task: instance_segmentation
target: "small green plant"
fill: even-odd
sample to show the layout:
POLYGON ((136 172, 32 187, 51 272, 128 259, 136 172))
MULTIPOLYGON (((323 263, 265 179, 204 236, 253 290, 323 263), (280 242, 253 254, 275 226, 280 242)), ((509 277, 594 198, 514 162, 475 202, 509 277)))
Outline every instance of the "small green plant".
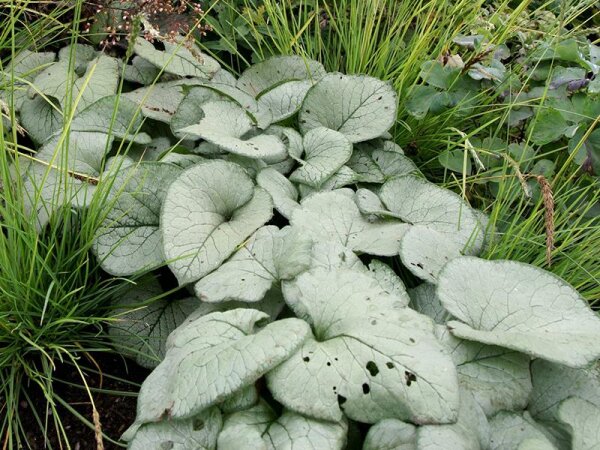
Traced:
MULTIPOLYGON (((121 115, 138 105, 146 119, 135 136, 113 124, 122 139, 134 141, 128 155, 116 159, 124 170, 114 178, 107 195, 116 199, 93 240, 92 248, 107 273, 122 277, 168 265, 178 287, 153 278, 118 299, 111 334, 116 346, 145 366, 156 367, 140 389, 137 420, 124 435, 131 449, 173 445, 233 448, 289 447, 344 448, 349 428, 360 422, 372 425, 366 437, 365 448, 376 448, 382 440, 424 448, 452 440, 459 447, 538 445, 554 448, 561 439, 594 442, 596 428, 582 425, 598 413, 596 374, 588 368, 600 355, 596 343, 600 335, 600 320, 576 291, 561 279, 532 266, 508 261, 486 261, 476 257, 490 245, 487 218, 454 193, 428 182, 388 135, 397 115, 397 97, 391 85, 370 76, 328 73, 320 63, 298 57, 276 57, 250 67, 237 79, 208 57, 183 46, 171 45, 162 52, 141 39, 133 48, 138 57, 137 80, 149 79, 160 66, 168 75, 160 82, 124 93, 114 123, 121 123, 121 115), (395 272, 387 263, 398 255, 404 269, 395 272), (545 406, 551 389, 551 408, 545 406)), ((92 111, 105 115, 100 103, 78 113, 73 120, 102 132, 102 120, 90 121, 92 111)), ((94 150, 95 158, 106 159, 114 153, 94 150)), ((90 161, 91 155, 83 148, 79 162, 90 161)))
MULTIPOLYGON (((494 122, 502 132, 486 139, 470 138, 472 152, 465 158, 459 148, 438 155, 439 164, 448 169, 469 175, 475 170, 495 169, 503 164, 502 152, 519 162, 524 172, 537 155, 549 154, 563 142, 575 162, 592 175, 599 173, 600 149, 596 127, 600 111, 598 106, 599 82, 597 78, 600 49, 592 44, 580 45, 572 38, 552 47, 541 42, 520 64, 521 77, 518 72, 519 68, 513 63, 513 70, 508 70, 500 60, 511 57, 506 46, 483 46, 483 36, 459 37, 458 44, 474 48, 474 54, 455 54, 442 61, 430 61, 422 65, 421 76, 424 83, 415 87, 407 101, 407 110, 417 119, 452 111, 453 117, 481 118, 481 122, 494 122), (475 155, 478 149, 486 149, 480 156, 475 155), (482 110, 488 104, 489 113, 482 110), (463 62, 464 57, 470 63, 463 62)), ((537 159, 547 166, 553 162, 537 159)))

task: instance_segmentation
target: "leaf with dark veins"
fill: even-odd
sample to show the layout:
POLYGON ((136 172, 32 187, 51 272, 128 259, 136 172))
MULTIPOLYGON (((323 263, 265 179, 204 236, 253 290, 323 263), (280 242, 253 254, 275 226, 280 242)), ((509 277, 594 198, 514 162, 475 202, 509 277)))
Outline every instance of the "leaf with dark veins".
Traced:
POLYGON ((489 261, 472 257, 460 257, 449 262, 439 275, 438 294, 444 307, 459 320, 447 323, 453 334, 461 338, 509 348, 537 357, 572 367, 582 367, 600 358, 600 320, 577 291, 557 276, 530 265, 512 261, 489 261))
POLYGON ((354 251, 386 256, 392 256, 398 254, 399 242, 409 226, 398 221, 385 222, 383 221, 372 223, 363 217, 352 197, 347 196, 341 190, 314 194, 303 201, 300 208, 293 212, 291 224, 302 228, 316 241, 335 241, 354 251))
POLYGON ((165 255, 171 269, 181 285, 196 281, 219 267, 236 249, 249 236, 271 218, 273 205, 270 196, 261 188, 255 187, 252 181, 239 165, 217 160, 196 165, 184 171, 169 187, 163 205, 161 216, 161 228, 165 255))
POLYGON ((350 141, 354 143, 376 138, 388 131, 396 120, 397 99, 395 91, 391 85, 375 78, 363 75, 343 75, 339 73, 330 73, 324 77, 309 90, 299 114, 300 128, 304 134, 313 128, 326 127, 344 134, 350 141))

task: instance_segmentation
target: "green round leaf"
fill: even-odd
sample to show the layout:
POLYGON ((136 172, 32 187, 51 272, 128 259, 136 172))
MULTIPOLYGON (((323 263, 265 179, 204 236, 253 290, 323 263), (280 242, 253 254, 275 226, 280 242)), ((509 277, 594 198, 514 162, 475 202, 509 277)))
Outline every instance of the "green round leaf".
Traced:
POLYGON ((139 56, 134 56, 130 64, 125 64, 124 71, 124 78, 125 80, 145 85, 151 85, 159 76, 161 70, 149 61, 139 56))
POLYGON ((142 114, 151 119, 166 123, 170 123, 171 119, 176 112, 185 95, 185 86, 198 84, 194 79, 186 79, 160 83, 149 86, 140 88, 133 91, 122 94, 122 98, 126 98, 140 105, 142 114))
POLYGON ((11 59, 0 74, 0 81, 2 84, 7 83, 11 83, 11 87, 0 93, 0 99, 2 99, 8 104, 13 105, 16 111, 20 110, 23 104, 27 99, 28 82, 33 81, 37 74, 54 62, 56 55, 52 52, 32 52, 28 50, 22 50, 11 59))
POLYGON ((573 450, 581 450, 597 448, 600 444, 600 407, 597 406, 583 399, 576 397, 572 397, 562 402, 559 408, 558 413, 559 419, 564 423, 570 427, 572 438, 572 446, 573 450))
POLYGON ((23 98, 21 106, 20 117, 21 123, 33 141, 39 144, 45 143, 49 138, 62 128, 63 122, 63 117, 59 105, 50 102, 40 96, 36 96, 31 99, 27 98, 23 98))
POLYGON ((391 85, 378 79, 363 75, 344 75, 337 73, 327 75, 311 88, 307 94, 299 115, 300 127, 303 133, 315 128, 324 127, 337 131, 343 134, 353 143, 376 138, 389 131, 396 119, 397 96, 391 85))
POLYGON ((125 276, 158 267, 165 261, 159 223, 161 206, 168 186, 183 170, 171 164, 146 162, 139 165, 133 173, 126 170, 120 170, 113 181, 108 196, 109 201, 113 202, 94 239, 93 249, 105 271, 116 276, 125 276))
POLYGON ((445 325, 448 320, 452 319, 452 315, 442 306, 436 291, 436 285, 425 282, 414 288, 409 290, 409 294, 411 299, 411 307, 420 313, 429 316, 436 324, 445 325))
POLYGON ((216 72, 220 70, 220 66, 216 60, 201 52, 197 45, 184 42, 170 42, 167 40, 161 40, 166 50, 162 51, 157 49, 152 44, 142 37, 138 37, 135 41, 134 50, 137 54, 165 72, 184 77, 195 77, 207 79, 211 78, 216 72))
POLYGON ((165 255, 173 272, 181 285, 196 281, 220 266, 246 238, 272 217, 272 203, 270 197, 263 189, 255 187, 252 181, 239 165, 222 161, 211 161, 186 169, 170 186, 165 197, 161 214, 161 228, 165 255))
POLYGON ((548 108, 543 110, 533 117, 530 123, 529 129, 532 141, 539 145, 544 145, 557 140, 563 136, 567 129, 568 125, 560 111, 553 108, 548 108))
POLYGON ((532 383, 529 369, 530 361, 528 356, 505 348, 459 339, 451 335, 446 327, 437 327, 436 331, 439 339, 448 349, 454 362, 457 367, 460 384, 469 391, 485 413, 489 417, 503 410, 517 411, 522 410, 527 406, 529 395, 532 390, 532 383))
POLYGON ((287 151, 280 139, 272 135, 260 134, 245 140, 244 135, 253 129, 253 123, 244 110, 234 103, 226 101, 218 101, 204 104, 202 108, 204 115, 198 124, 186 127, 177 131, 182 135, 202 138, 224 150, 238 155, 254 159, 262 159, 268 162, 279 162, 287 157, 287 151))
POLYGON ((539 420, 552 422, 558 420, 557 411, 562 401, 570 397, 580 397, 600 408, 600 363, 596 363, 588 368, 573 369, 560 364, 557 364, 542 360, 536 360, 531 365, 531 372, 533 385, 528 408, 533 417, 539 420))
POLYGON ((117 90, 119 77, 117 59, 102 54, 89 62, 85 60, 85 72, 80 76, 71 66, 68 58, 63 59, 48 67, 39 73, 34 80, 29 92, 31 97, 41 93, 47 96, 57 99, 62 109, 66 108, 66 103, 69 99, 77 111, 81 111, 103 97, 115 94, 117 90))
POLYGON ((460 402, 460 407, 456 423, 451 424, 433 425, 426 425, 417 429, 417 437, 416 441, 418 450, 437 450, 441 449, 454 450, 479 450, 488 446, 490 432, 489 425, 481 408, 475 401, 468 390, 461 389, 460 402))
POLYGON ((490 450, 523 450, 522 443, 535 439, 542 446, 536 447, 542 450, 557 450, 553 444, 544 433, 542 428, 531 417, 528 413, 500 412, 490 420, 490 450))
POLYGON ((193 417, 200 412, 223 401, 241 389, 255 383, 259 378, 290 357, 307 337, 310 332, 308 325, 304 321, 294 318, 282 319, 260 328, 260 322, 268 318, 267 314, 251 309, 235 309, 227 312, 215 312, 199 318, 174 331, 169 338, 165 358, 143 383, 138 398, 138 415, 128 433, 133 433, 145 423, 158 421, 163 418, 183 419, 193 417), (229 373, 232 377, 224 377, 223 373, 229 373))
POLYGON ((218 302, 234 300, 249 302, 256 302, 262 300, 273 284, 285 279, 291 279, 301 272, 308 269, 310 263, 312 242, 306 236, 302 236, 294 229, 287 227, 281 230, 274 226, 268 226, 259 229, 232 257, 215 271, 200 280, 195 286, 195 294, 202 300, 208 302, 218 302))
POLYGON ((341 191, 318 193, 306 199, 301 203, 301 207, 294 212, 291 221, 292 225, 300 227, 315 241, 335 241, 354 251, 384 256, 395 256, 398 252, 398 243, 409 227, 406 223, 394 222, 378 222, 372 223, 363 217, 352 197, 348 196, 341 191))
POLYGON ((380 190, 380 198, 388 209, 404 221, 414 225, 421 225, 432 229, 446 236, 446 239, 453 241, 468 253, 476 254, 480 251, 483 244, 483 235, 480 222, 471 208, 457 194, 437 186, 420 177, 409 175, 405 175, 387 181, 380 190))
POLYGON ((449 262, 439 275, 438 294, 444 307, 460 321, 452 321, 447 324, 455 336, 466 339, 505 347, 572 367, 585 366, 600 357, 600 319, 589 307, 587 303, 574 289, 561 279, 534 266, 511 261, 488 261, 472 257, 460 257, 449 262))
POLYGON ((176 137, 184 138, 183 134, 177 131, 189 126, 197 124, 204 116, 203 105, 209 102, 220 100, 222 97, 212 89, 204 86, 196 86, 190 89, 178 106, 177 109, 170 122, 170 127, 176 137))
POLYGON ((179 300, 159 299, 145 306, 139 305, 163 294, 163 290, 157 280, 151 277, 143 278, 123 296, 119 298, 112 313, 115 319, 109 326, 109 334, 116 348, 124 354, 134 359, 143 367, 152 368, 156 367, 165 356, 167 337, 201 304, 198 299, 191 297, 179 300))
POLYGON ((301 80, 299 81, 290 81, 276 86, 261 94, 258 98, 260 106, 271 111, 274 123, 282 121, 292 116, 298 112, 307 93, 314 83, 308 80, 301 80))
POLYGON ((267 89, 271 89, 285 81, 300 80, 312 80, 316 81, 320 79, 325 75, 325 71, 323 67, 319 62, 297 56, 279 56, 270 58, 264 61, 255 64, 242 73, 237 82, 237 87, 256 98, 267 89))
POLYGON ((210 408, 196 416, 185 420, 163 420, 159 422, 146 424, 141 427, 130 440, 128 449, 133 450, 165 449, 182 450, 209 450, 215 448, 218 436, 222 427, 222 420, 221 413, 218 408, 210 408))
POLYGON ((320 127, 312 129, 306 133, 303 140, 304 154, 304 160, 300 160, 301 167, 295 170, 290 176, 290 181, 305 184, 312 187, 317 188, 322 185, 325 181, 336 173, 349 159, 352 154, 352 143, 342 134, 332 130, 320 127))
POLYGON ((363 450, 417 450, 416 441, 416 432, 417 428, 413 425, 394 419, 384 419, 371 427, 366 436, 363 446, 363 450))
POLYGON ((452 259, 461 256, 462 245, 451 239, 445 234, 423 225, 413 225, 402 238, 399 251, 400 257, 403 263, 413 274, 422 279, 432 283, 436 283, 438 278, 439 273, 444 265, 452 259))
POLYGON ((290 411, 285 411, 278 419, 272 409, 262 400, 258 405, 253 408, 232 415, 228 417, 219 436, 218 445, 219 450, 270 449, 283 449, 287 448, 340 450, 344 447, 346 441, 347 423, 342 421, 337 423, 320 421, 305 417, 290 411), (243 441, 239 436, 244 436, 243 441))
POLYGON ((256 180, 258 185, 267 191, 271 196, 275 207, 280 214, 289 220, 296 209, 300 207, 298 203, 298 193, 294 185, 283 175, 273 168, 265 168, 258 173, 256 180))

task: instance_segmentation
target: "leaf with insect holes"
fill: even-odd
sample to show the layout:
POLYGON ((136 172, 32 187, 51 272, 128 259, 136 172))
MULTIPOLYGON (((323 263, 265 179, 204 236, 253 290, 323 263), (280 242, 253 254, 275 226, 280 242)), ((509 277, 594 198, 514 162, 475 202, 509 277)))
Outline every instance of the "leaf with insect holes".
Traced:
POLYGON ((299 114, 300 127, 303 133, 318 127, 326 127, 344 134, 353 143, 360 142, 379 137, 390 129, 396 120, 397 97, 393 87, 389 84, 378 79, 363 75, 343 75, 336 72, 325 76, 309 90, 299 114))
POLYGON ((259 378, 290 357, 308 336, 310 330, 305 322, 296 318, 284 319, 262 326, 262 322, 268 318, 267 314, 251 309, 234 309, 226 312, 215 312, 201 317, 174 331, 169 337, 165 358, 143 383, 139 393, 137 416, 127 435, 133 435, 142 425, 166 418, 177 419, 191 418, 202 411, 221 402, 240 390, 255 383, 259 378), (232 377, 223 377, 223 373, 231 373, 232 377))
POLYGON ((267 162, 279 162, 286 158, 287 154, 285 146, 281 140, 273 135, 259 134, 244 140, 244 135, 253 129, 253 123, 244 110, 234 103, 225 101, 207 102, 202 107, 204 115, 198 124, 186 127, 177 131, 182 135, 203 139, 228 152, 254 159, 261 159, 267 162))
POLYGON ((386 293, 377 280, 367 274, 352 270, 341 270, 328 271, 322 269, 303 273, 293 283, 283 282, 283 291, 287 303, 297 316, 304 319, 311 325, 313 333, 293 356, 267 375, 268 386, 275 399, 291 410, 325 420, 339 421, 344 415, 360 422, 373 423, 386 418, 396 418, 422 424, 429 423, 447 423, 455 420, 458 407, 458 389, 455 367, 433 335, 432 323, 425 317, 406 308, 407 294, 404 298, 386 293))
POLYGON ((461 338, 504 347, 523 352, 529 355, 573 367, 585 366, 600 357, 600 348, 597 344, 600 338, 600 319, 576 291, 560 278, 531 265, 510 261, 489 261, 472 257, 461 257, 448 262, 440 274, 438 281, 438 294, 443 306, 458 319, 448 323, 453 335, 461 338))
POLYGON ((288 227, 281 230, 274 226, 267 226, 260 229, 244 243, 242 247, 226 262, 215 271, 200 280, 195 286, 195 294, 202 300, 208 302, 219 302, 231 300, 250 302, 256 302, 262 300, 269 289, 275 284, 287 279, 291 279, 309 268, 312 244, 311 240, 306 236, 301 235, 298 230, 288 227))
POLYGON ((436 230, 423 225, 418 224, 410 227, 410 228, 401 240, 399 251, 400 257, 405 266, 414 274, 427 282, 436 283, 441 270, 447 262, 457 257, 461 256, 462 245, 451 239, 447 235, 436 230))
POLYGON ((135 39, 134 49, 135 53, 165 72, 184 77, 193 77, 209 79, 220 70, 220 66, 218 62, 211 57, 201 52, 197 45, 182 41, 178 42, 161 41, 166 49, 163 51, 156 49, 153 44, 141 37, 135 39))
POLYGON ((249 236, 268 221, 272 215, 272 202, 270 196, 261 188, 255 187, 253 182, 239 165, 222 161, 211 161, 191 167, 183 172, 168 188, 161 214, 161 228, 165 255, 173 272, 181 285, 196 281, 219 267, 236 249, 249 236))

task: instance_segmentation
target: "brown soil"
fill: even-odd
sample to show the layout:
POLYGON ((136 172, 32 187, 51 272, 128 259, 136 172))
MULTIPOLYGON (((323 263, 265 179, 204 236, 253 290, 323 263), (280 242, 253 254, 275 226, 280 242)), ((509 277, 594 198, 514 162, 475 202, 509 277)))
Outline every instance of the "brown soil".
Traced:
MULTIPOLYGON (((82 362, 86 381, 90 389, 99 389, 121 393, 92 392, 94 402, 99 414, 100 424, 103 434, 117 442, 120 436, 134 420, 136 409, 136 395, 140 384, 150 371, 116 355, 104 354, 95 354, 94 359, 101 369, 102 375, 98 374, 98 369, 88 361, 82 362), (116 380, 115 377, 129 381, 116 380)), ((58 407, 60 417, 67 434, 69 447, 65 444, 64 439, 59 443, 56 430, 51 424, 52 419, 45 435, 38 425, 31 411, 32 407, 25 402, 21 402, 20 414, 27 432, 27 441, 33 450, 60 449, 87 450, 97 450, 96 433, 65 408, 58 407)), ((93 423, 93 412, 88 394, 82 387, 81 376, 73 366, 66 366, 59 367, 55 374, 56 381, 54 387, 57 394, 91 423, 93 423), (76 386, 71 386, 65 383, 72 383, 76 386)), ((46 402, 39 391, 33 389, 30 393, 34 408, 43 420, 46 409, 46 402)), ((105 450, 124 448, 104 438, 103 445, 105 450)))

